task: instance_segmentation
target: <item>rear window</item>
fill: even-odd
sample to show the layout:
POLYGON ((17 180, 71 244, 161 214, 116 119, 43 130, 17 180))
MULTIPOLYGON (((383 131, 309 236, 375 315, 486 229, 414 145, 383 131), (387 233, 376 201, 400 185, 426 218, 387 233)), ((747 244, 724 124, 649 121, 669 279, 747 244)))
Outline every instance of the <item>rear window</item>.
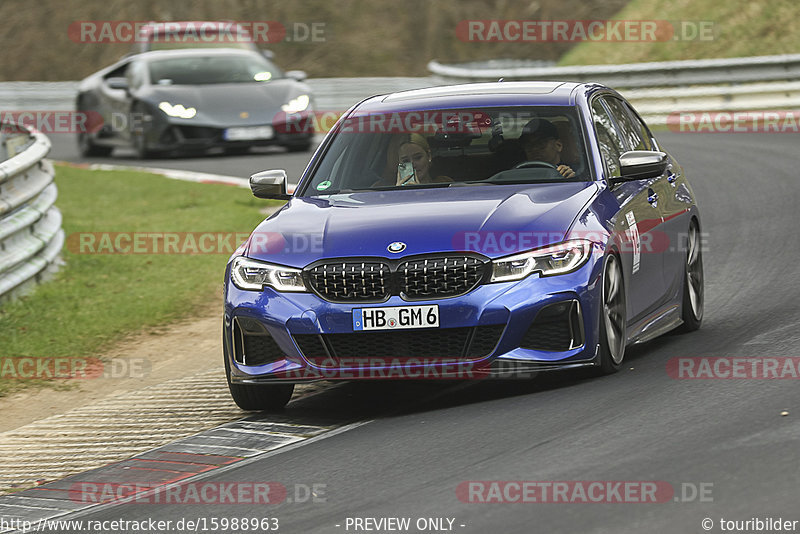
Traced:
POLYGON ((195 40, 191 40, 179 41, 180 36, 176 36, 175 40, 150 41, 147 45, 145 50, 165 50, 180 49, 203 48, 227 48, 251 50, 255 47, 250 42, 238 41, 225 42, 221 40, 214 41, 202 42, 195 40))

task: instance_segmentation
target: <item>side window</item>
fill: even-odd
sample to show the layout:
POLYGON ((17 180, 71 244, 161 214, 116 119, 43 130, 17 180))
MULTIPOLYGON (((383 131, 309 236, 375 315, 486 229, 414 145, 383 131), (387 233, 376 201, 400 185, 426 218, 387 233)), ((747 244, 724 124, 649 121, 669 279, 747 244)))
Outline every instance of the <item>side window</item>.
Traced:
POLYGON ((651 146, 649 142, 649 137, 642 135, 641 125, 634 123, 630 112, 622 101, 616 98, 606 96, 605 100, 616 122, 620 129, 621 134, 630 150, 650 150, 651 146))
POLYGON ((126 77, 129 69, 130 63, 126 62, 110 72, 106 73, 103 77, 104 80, 108 80, 109 78, 120 77, 126 77))
POLYGON ((615 177, 620 176, 620 166, 619 159, 622 152, 624 152, 624 146, 611 119, 606 110, 602 105, 600 99, 596 99, 592 104, 592 113, 594 126, 602 157, 606 168, 607 177, 615 177))
POLYGON ((657 150, 657 147, 649 130, 645 124, 633 110, 629 103, 624 103, 630 117, 637 129, 639 131, 644 142, 645 150, 657 150))

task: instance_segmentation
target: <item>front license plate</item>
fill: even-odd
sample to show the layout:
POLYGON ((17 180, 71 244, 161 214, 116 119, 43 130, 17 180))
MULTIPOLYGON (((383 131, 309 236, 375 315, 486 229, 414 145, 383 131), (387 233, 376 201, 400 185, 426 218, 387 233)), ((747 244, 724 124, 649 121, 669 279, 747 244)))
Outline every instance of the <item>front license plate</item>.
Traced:
POLYGON ((353 330, 381 330, 439 327, 439 314, 438 305, 420 305, 416 306, 385 307, 352 309, 353 330))
POLYGON ((230 141, 254 140, 265 139, 270 139, 274 136, 274 132, 272 126, 257 126, 253 127, 236 127, 226 129, 224 133, 224 139, 230 141))

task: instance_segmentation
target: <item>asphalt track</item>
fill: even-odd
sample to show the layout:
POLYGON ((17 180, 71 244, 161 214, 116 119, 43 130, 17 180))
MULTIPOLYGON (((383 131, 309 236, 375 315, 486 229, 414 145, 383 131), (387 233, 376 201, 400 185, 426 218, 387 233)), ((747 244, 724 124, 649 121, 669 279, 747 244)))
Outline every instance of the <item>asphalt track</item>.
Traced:
POLYGON ((221 151, 200 157, 188 155, 180 155, 170 158, 162 157, 144 160, 138 159, 131 149, 117 148, 110 157, 83 158, 79 155, 74 134, 48 134, 52 147, 48 157, 54 160, 78 163, 103 163, 107 164, 151 167, 209 173, 245 178, 258 171, 279 168, 285 169, 290 183, 296 183, 305 168, 312 152, 289 153, 279 147, 259 147, 252 149, 250 153, 236 156, 223 154, 221 151))
MULTIPOLYGON (((689 335, 671 335, 628 349, 626 370, 600 379, 576 373, 541 376, 529 382, 403 383, 339 384, 315 396, 290 403, 284 415, 301 422, 320 416, 340 423, 367 422, 339 433, 279 450, 208 477, 207 481, 280 482, 291 491, 295 484, 322 484, 324 502, 283 502, 275 505, 219 504, 190 505, 134 503, 104 506, 71 516, 86 520, 275 517, 280 521, 279 533, 355 532, 345 527, 347 517, 410 517, 413 532, 417 518, 454 518, 453 531, 468 533, 522 533, 721 532, 720 521, 770 517, 800 520, 800 388, 797 380, 675 380, 665 370, 670 358, 689 356, 728 357, 798 357, 800 312, 798 205, 797 135, 769 134, 678 134, 666 132, 657 136, 685 167, 698 198, 705 241, 706 302, 703 328, 689 335), (488 504, 461 502, 455 492, 461 481, 666 481, 675 489, 675 498, 663 503, 488 504), (711 488, 704 501, 682 502, 684 484, 711 488), (714 520, 710 531, 700 527, 704 517, 714 520)), ((297 177, 309 155, 272 152, 242 157, 218 157, 156 161, 154 165, 242 176, 266 168, 284 168, 297 177)), ((78 160, 64 140, 56 140, 51 158, 78 160)), ((120 158, 103 158, 102 162, 127 163, 120 158)))

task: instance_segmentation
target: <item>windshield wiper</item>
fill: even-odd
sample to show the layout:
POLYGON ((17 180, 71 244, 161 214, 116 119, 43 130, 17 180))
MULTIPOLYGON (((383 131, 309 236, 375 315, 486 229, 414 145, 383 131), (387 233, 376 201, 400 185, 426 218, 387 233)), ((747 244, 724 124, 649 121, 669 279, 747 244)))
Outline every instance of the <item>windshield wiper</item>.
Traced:
POLYGON ((486 184, 495 184, 500 185, 507 184, 511 185, 528 184, 532 185, 542 183, 558 183, 570 181, 576 181, 576 180, 564 178, 556 179, 558 178, 546 178, 548 179, 526 180, 479 180, 463 182, 462 183, 473 185, 486 184))
POLYGON ((416 184, 412 184, 401 186, 394 185, 392 186, 380 186, 369 189, 369 191, 383 191, 398 190, 421 189, 429 188, 434 187, 447 187, 453 184, 455 182, 430 182, 432 183, 416 184))

